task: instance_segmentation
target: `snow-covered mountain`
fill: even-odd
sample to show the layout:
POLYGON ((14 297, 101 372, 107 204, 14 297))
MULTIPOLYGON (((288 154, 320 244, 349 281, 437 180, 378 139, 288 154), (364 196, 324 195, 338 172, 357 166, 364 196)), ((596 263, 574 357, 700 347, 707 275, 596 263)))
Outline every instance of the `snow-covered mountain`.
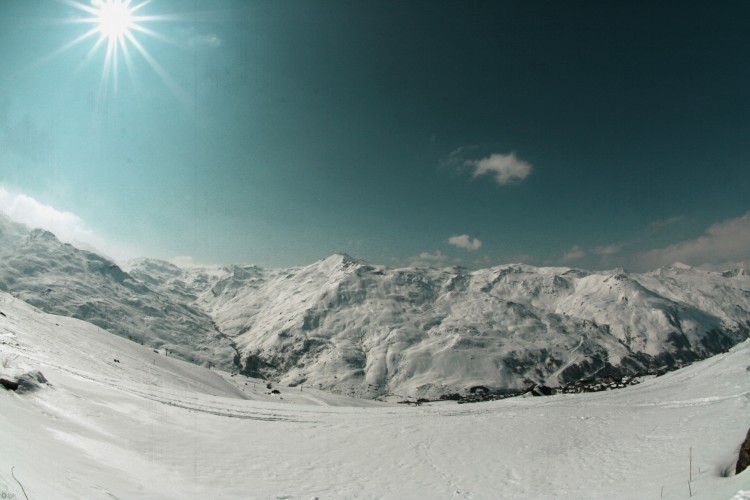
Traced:
POLYGON ((536 382, 556 386, 593 376, 622 375, 674 367, 718 353, 747 338, 750 331, 750 278, 742 269, 716 274, 678 265, 643 274, 507 265, 474 271, 458 267, 441 269, 421 268, 388 269, 338 254, 308 266, 273 270, 237 265, 219 269, 181 268, 160 260, 140 259, 127 264, 126 271, 97 254, 59 242, 50 232, 30 229, 0 216, 0 291, 7 291, 44 311, 79 318, 120 335, 198 363, 238 368, 246 375, 266 377, 291 386, 306 385, 338 393, 371 398, 388 395, 432 397, 480 386, 501 390, 518 390, 536 382))
POLYGON ((433 397, 479 385, 501 390, 519 389, 534 383, 558 385, 593 376, 620 375, 670 368, 721 352, 747 337, 750 332, 750 278, 743 272, 715 273, 676 266, 642 274, 629 274, 623 271, 595 273, 566 268, 539 268, 523 265, 506 265, 483 270, 414 268, 394 269, 369 264, 344 255, 335 255, 306 267, 267 270, 252 266, 234 266, 218 270, 182 269, 164 262, 143 259, 133 263, 129 273, 174 299, 187 299, 214 319, 218 328, 234 341, 240 353, 243 374, 273 378, 291 386, 303 385, 370 398, 390 394, 433 397))
POLYGON ((164 349, 181 358, 199 363, 229 367, 233 364, 236 353, 230 340, 216 329, 210 316, 190 305, 191 300, 176 300, 171 296, 156 292, 149 285, 132 277, 111 261, 94 253, 60 242, 52 233, 39 229, 32 230, 0 214, 0 290, 7 292, 47 312, 82 319, 109 331, 151 347, 164 349))

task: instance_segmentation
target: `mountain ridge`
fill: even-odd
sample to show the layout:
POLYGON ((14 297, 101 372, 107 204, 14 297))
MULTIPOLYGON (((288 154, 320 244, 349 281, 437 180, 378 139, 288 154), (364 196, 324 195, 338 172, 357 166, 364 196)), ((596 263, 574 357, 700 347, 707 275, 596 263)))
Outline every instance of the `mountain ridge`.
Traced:
POLYGON ((461 267, 392 269, 337 254, 307 266, 278 270, 236 265, 225 268, 213 286, 199 294, 196 304, 214 318, 220 328, 238 344, 243 373, 268 377, 290 385, 313 384, 328 390, 372 398, 391 393, 431 396, 479 385, 513 390, 532 383, 563 384, 590 376, 653 371, 685 364, 721 351, 748 337, 749 283, 740 272, 728 277, 718 273, 665 268, 649 273, 631 275, 622 270, 595 272, 563 267, 539 268, 522 264, 510 264, 472 271, 461 267), (680 294, 674 287, 689 276, 690 292, 680 294))
POLYGON ((136 259, 122 268, 105 258, 60 242, 52 234, 0 219, 0 289, 14 294, 45 311, 83 319, 116 333, 200 364, 219 366, 292 386, 305 385, 349 395, 374 398, 395 394, 430 398, 480 385, 502 390, 517 390, 532 384, 562 385, 592 376, 623 375, 672 368, 721 352, 750 336, 750 277, 739 271, 709 272, 678 265, 636 275, 623 270, 591 271, 565 267, 536 267, 524 264, 507 264, 484 269, 414 267, 388 268, 338 253, 306 266, 278 269, 236 264, 219 268, 184 268, 156 259, 136 259))

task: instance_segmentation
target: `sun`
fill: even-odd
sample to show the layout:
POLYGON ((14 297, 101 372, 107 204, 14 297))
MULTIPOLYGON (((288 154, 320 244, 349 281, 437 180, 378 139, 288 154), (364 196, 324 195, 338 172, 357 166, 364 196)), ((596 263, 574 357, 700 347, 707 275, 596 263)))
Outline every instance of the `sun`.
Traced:
POLYGON ((142 23, 151 20, 146 16, 140 16, 137 12, 151 1, 146 0, 133 6, 132 0, 94 0, 90 6, 72 0, 70 4, 90 14, 90 17, 82 18, 81 22, 94 24, 93 28, 84 36, 99 36, 89 55, 93 54, 102 45, 106 46, 105 58, 100 90, 106 90, 110 81, 117 92, 120 56, 121 52, 132 77, 132 63, 128 47, 132 46, 148 59, 148 55, 133 33, 138 32, 150 34, 151 32, 143 27, 142 23))
POLYGON ((111 42, 120 42, 122 37, 130 36, 131 30, 137 26, 135 20, 135 9, 130 6, 130 2, 125 0, 111 0, 101 2, 96 15, 98 23, 98 29, 102 36, 106 37, 111 42))
POLYGON ((96 53, 104 46, 104 62, 100 81, 99 96, 104 96, 111 88, 117 93, 121 61, 124 62, 132 81, 137 82, 133 60, 134 53, 138 53, 168 86, 173 93, 178 94, 180 91, 164 69, 149 53, 139 39, 142 35, 166 41, 166 37, 145 26, 149 22, 174 20, 173 16, 143 14, 144 7, 150 4, 154 0, 56 0, 59 2, 74 8, 83 13, 71 16, 66 22, 91 25, 90 29, 48 56, 52 57, 71 48, 86 40, 96 40, 84 59, 85 62, 93 60, 96 53))

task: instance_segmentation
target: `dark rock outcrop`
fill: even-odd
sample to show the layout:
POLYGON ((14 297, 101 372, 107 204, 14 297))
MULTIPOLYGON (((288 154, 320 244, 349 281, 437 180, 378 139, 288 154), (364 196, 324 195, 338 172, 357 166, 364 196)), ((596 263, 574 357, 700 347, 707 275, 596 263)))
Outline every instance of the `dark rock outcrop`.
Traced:
POLYGON ((48 384, 47 380, 39 370, 25 373, 17 378, 16 380, 9 380, 4 378, 0 378, 0 384, 6 389, 16 391, 19 393, 30 392, 39 388, 44 384, 48 384))
POLYGON ((750 430, 749 430, 745 440, 741 446, 739 452, 739 456, 736 467, 736 473, 738 474, 742 472, 750 466, 750 430))
POLYGON ((6 378, 0 378, 0 385, 2 385, 6 390, 10 390, 15 391, 18 389, 19 385, 17 382, 5 379, 6 378))
POLYGON ((536 397, 541 396, 549 396, 555 394, 555 390, 545 385, 534 385, 525 393, 530 393, 531 395, 536 397))

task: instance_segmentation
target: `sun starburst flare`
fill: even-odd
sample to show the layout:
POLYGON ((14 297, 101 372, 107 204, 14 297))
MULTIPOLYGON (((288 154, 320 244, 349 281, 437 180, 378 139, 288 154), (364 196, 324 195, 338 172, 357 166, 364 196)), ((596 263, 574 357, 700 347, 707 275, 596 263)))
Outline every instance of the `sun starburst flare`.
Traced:
POLYGON ((164 68, 155 60, 138 39, 141 34, 164 41, 170 41, 165 37, 144 25, 150 22, 172 20, 167 16, 144 15, 140 11, 153 0, 144 0, 137 2, 130 0, 93 0, 85 3, 81 0, 57 0, 61 3, 68 5, 85 13, 68 20, 68 22, 92 25, 91 29, 57 50, 48 57, 52 57, 90 39, 96 40, 84 60, 89 61, 104 45, 105 49, 104 62, 100 82, 100 96, 111 88, 117 93, 121 60, 125 62, 131 80, 137 83, 133 62, 132 48, 142 57, 177 97, 181 96, 182 92, 164 68))

